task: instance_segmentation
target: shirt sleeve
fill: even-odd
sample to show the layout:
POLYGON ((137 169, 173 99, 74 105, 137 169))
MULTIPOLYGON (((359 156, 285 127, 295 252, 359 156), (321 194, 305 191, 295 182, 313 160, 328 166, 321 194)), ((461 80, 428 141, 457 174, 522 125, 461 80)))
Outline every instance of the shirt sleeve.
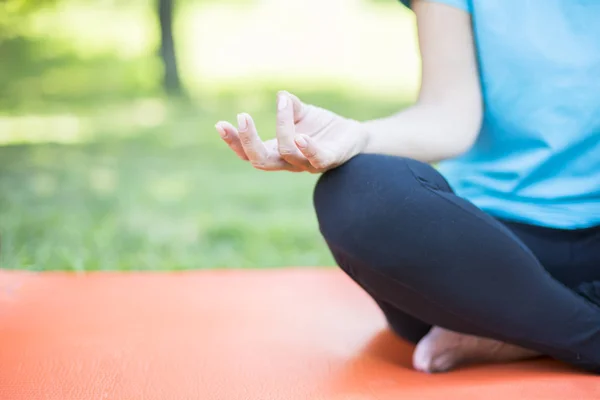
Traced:
MULTIPOLYGON (((469 13, 471 12, 471 0, 424 0, 426 1, 438 3, 443 4, 460 9, 469 13)), ((399 1, 407 7, 410 8, 411 4, 411 0, 401 0, 399 1)))

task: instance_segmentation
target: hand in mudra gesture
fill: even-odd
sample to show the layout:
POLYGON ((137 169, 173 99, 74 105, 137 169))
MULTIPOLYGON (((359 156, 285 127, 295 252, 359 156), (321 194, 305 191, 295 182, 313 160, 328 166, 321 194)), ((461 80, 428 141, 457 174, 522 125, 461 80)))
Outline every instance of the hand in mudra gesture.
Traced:
POLYGON ((367 136, 360 122, 344 118, 330 111, 301 102, 296 96, 286 92, 279 92, 277 101, 276 138, 264 141, 260 138, 252 117, 245 113, 239 114, 237 128, 228 122, 223 121, 216 123, 216 128, 223 139, 240 158, 248 161, 257 169, 270 171, 285 170, 289 171, 319 173, 343 164, 363 150, 367 141, 367 136))

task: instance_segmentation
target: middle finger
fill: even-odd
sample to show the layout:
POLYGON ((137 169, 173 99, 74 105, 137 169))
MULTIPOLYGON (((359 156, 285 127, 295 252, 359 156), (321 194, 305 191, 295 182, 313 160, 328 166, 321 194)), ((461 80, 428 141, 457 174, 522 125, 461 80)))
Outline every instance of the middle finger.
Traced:
POLYGON ((241 144, 249 160, 255 168, 263 170, 289 170, 291 165, 281 158, 278 153, 269 148, 260 138, 253 120, 250 115, 243 113, 238 115, 238 127, 241 144))

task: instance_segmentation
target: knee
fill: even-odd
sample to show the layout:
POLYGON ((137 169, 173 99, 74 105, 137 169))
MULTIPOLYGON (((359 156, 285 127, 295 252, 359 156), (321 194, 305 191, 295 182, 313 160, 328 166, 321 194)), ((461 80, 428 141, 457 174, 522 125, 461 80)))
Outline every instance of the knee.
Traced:
POLYGON ((314 204, 321 232, 329 244, 341 247, 358 249, 367 242, 392 234, 398 227, 394 225, 401 217, 399 213, 410 214, 418 193, 422 188, 403 158, 382 155, 364 154, 355 157, 345 164, 322 175, 317 183, 314 193, 314 204))
POLYGON ((315 187, 313 199, 318 220, 321 228, 328 232, 335 228, 343 228, 349 224, 351 218, 359 218, 364 208, 369 207, 372 200, 368 186, 373 184, 379 179, 382 172, 380 165, 380 155, 360 154, 341 166, 326 172, 320 177, 315 187))

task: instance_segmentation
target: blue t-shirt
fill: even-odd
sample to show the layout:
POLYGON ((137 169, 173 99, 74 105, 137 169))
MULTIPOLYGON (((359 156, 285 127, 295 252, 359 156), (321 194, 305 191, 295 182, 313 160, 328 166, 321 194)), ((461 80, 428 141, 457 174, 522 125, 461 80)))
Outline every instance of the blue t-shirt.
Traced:
POLYGON ((600 0, 429 0, 458 8, 471 14, 480 70, 480 77, 484 100, 484 117, 481 130, 474 147, 463 156, 440 163, 440 169, 458 195, 462 196, 493 216, 510 220, 549 227, 569 229, 584 228, 600 224, 600 0))

